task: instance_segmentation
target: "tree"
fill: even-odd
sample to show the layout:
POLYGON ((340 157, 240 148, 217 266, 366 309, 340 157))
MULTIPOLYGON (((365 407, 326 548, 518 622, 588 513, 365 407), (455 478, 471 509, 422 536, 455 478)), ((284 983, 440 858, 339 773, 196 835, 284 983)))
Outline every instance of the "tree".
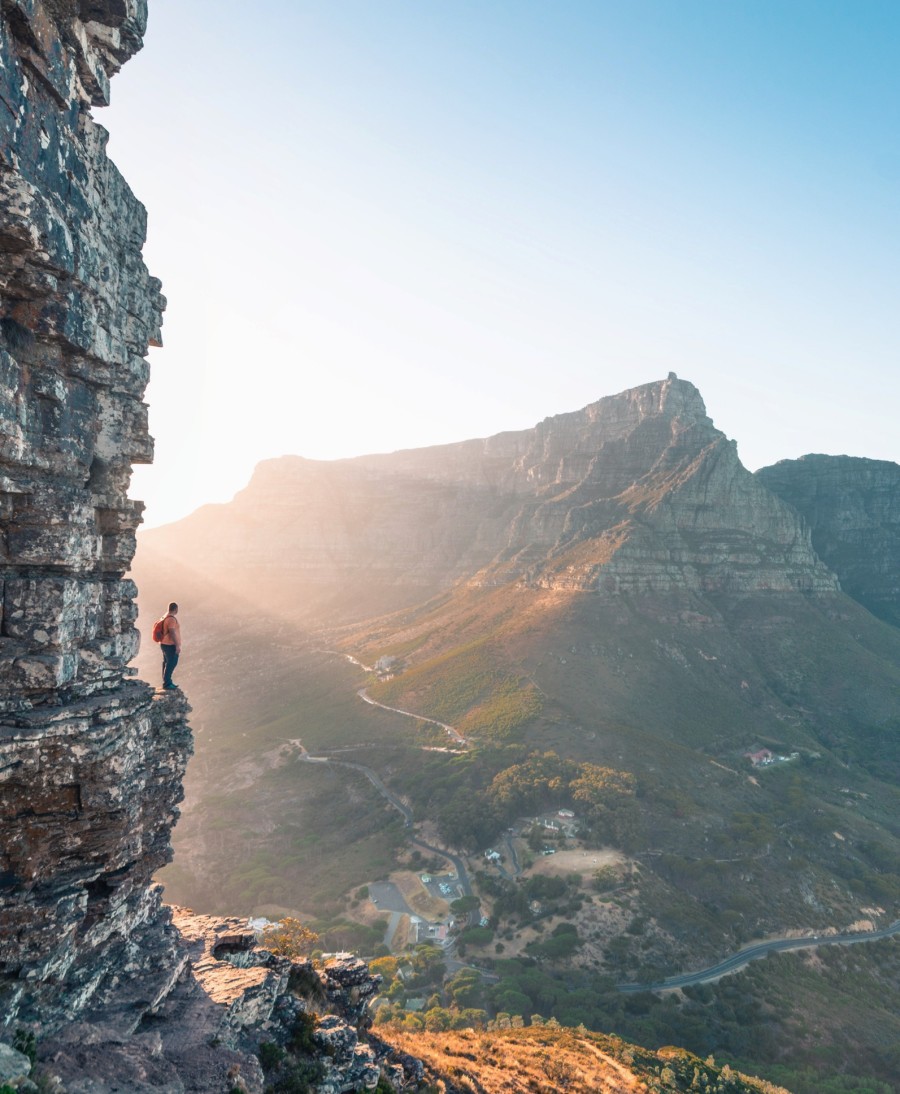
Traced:
POLYGON ((544 830, 542 826, 537 825, 533 825, 530 829, 528 834, 527 841, 529 848, 536 853, 542 850, 545 840, 544 830))
POLYGON ((468 914, 479 907, 480 901, 478 897, 471 895, 466 895, 452 901, 449 906, 452 913, 457 916, 468 914))
POLYGON ((301 924, 298 919, 287 917, 280 921, 266 926, 261 934, 261 945, 275 955, 293 958, 308 955, 319 936, 315 932, 301 924))
POLYGON ((397 974, 398 962, 396 958, 391 956, 377 958, 369 963, 370 972, 380 975, 384 978, 385 984, 388 987, 397 974))
POLYGON ((428 1031, 435 1032, 440 1032, 450 1029, 452 1018, 451 1012, 441 1007, 433 1007, 424 1014, 425 1027, 428 1031))
POLYGON ((469 1008, 483 1008, 485 1001, 485 990, 484 983, 479 973, 470 969, 462 969, 445 983, 445 991, 450 1002, 454 1005, 464 1009, 469 1008))

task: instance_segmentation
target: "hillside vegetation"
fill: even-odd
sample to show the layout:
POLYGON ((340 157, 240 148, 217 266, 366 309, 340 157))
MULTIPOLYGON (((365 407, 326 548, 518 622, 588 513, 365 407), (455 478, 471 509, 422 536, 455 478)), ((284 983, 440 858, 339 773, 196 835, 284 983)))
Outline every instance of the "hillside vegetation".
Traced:
MULTIPOLYGON (((185 654, 179 674, 194 704, 199 745, 173 864, 161 878, 191 904, 283 910, 326 919, 330 930, 377 950, 417 945, 408 910, 376 945, 381 904, 360 895, 372 883, 436 873, 448 889, 466 869, 476 904, 442 924, 483 982, 466 1005, 486 1016, 543 1014, 661 1044, 789 1069, 807 1091, 881 1091, 889 1066, 878 967, 857 956, 858 1051, 837 1059, 841 1004, 827 958, 791 981, 793 965, 765 963, 773 980, 764 989, 754 968, 711 989, 713 998, 616 992, 622 982, 648 983, 713 964, 751 940, 885 926, 900 915, 900 631, 842 592, 839 577, 820 558, 799 514, 741 466, 734 447, 714 426, 695 387, 672 376, 512 434, 424 450, 322 464, 293 458, 265 463, 236 501, 150 533, 136 565, 143 595, 162 603, 183 583, 185 654), (820 1017, 814 1032, 791 1020, 791 1008, 820 1017)), ((459 992, 437 978, 424 1001, 394 983, 387 1016, 413 1022, 412 1002, 440 1011, 459 992)), ((868 533, 836 517, 856 553, 865 555, 868 533)), ((863 559, 867 585, 888 573, 879 558, 863 559)), ((842 513, 873 519, 864 496, 842 513)), ((454 900, 434 883, 429 909, 454 900)), ((879 604, 896 595, 886 577, 879 604)))
POLYGON ((711 1058, 706 1062, 682 1050, 666 1046, 653 1053, 613 1037, 540 1025, 525 1029, 507 1028, 488 1032, 460 1031, 453 1033, 391 1033, 391 1042, 421 1058, 426 1066, 426 1075, 437 1094, 557 1094, 629 1094, 633 1092, 706 1091, 710 1094, 786 1094, 782 1089, 768 1082, 743 1075, 727 1065, 717 1066, 711 1058))

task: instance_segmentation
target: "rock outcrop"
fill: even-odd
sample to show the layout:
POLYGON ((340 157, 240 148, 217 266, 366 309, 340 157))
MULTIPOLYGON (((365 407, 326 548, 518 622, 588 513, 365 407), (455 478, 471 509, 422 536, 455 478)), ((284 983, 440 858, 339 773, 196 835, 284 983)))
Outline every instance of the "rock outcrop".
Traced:
POLYGON ((323 610, 349 618, 410 603, 462 580, 479 586, 516 582, 538 587, 643 595, 691 592, 836 592, 837 581, 812 550, 807 528, 792 510, 742 467, 734 446, 709 420, 700 394, 691 383, 673 377, 597 401, 580 411, 549 418, 532 429, 438 447, 328 462, 286 457, 259 465, 248 487, 228 505, 206 507, 178 524, 142 533, 137 568, 149 577, 178 559, 191 559, 183 571, 203 572, 208 582, 239 598, 247 589, 279 615, 323 610))
POLYGON ((375 1088, 382 1071, 395 1076, 398 1089, 416 1069, 393 1058, 393 1050, 379 1041, 373 1047, 361 1041, 359 1031, 367 1027, 366 1007, 382 979, 370 974, 364 962, 340 954, 317 969, 308 961, 278 956, 260 946, 244 920, 195 915, 186 909, 174 909, 174 919, 184 971, 153 1010, 147 1010, 139 1027, 131 1035, 103 1021, 80 1020, 69 1023, 40 1045, 44 1070, 61 1080, 68 1094, 110 1094, 114 1092, 242 1090, 248 1094, 259 1094, 268 1081, 257 1054, 262 1043, 270 1046, 270 1063, 289 1047, 303 1018, 311 1030, 308 1059, 318 1094, 375 1088))
MULTIPOLYGON (((141 260, 146 213, 105 153, 106 133, 91 117, 90 107, 108 102, 109 77, 142 45, 146 0, 0 0, 0 412, 0 1081, 30 1090, 31 1059, 11 1043, 36 1051, 48 1090, 61 1078, 68 1094, 153 1091, 263 1090, 260 1041, 288 1041, 303 1005, 291 982, 304 969, 257 947, 238 921, 210 921, 181 913, 174 922, 152 875, 172 857, 171 836, 192 741, 185 698, 138 681, 129 665, 138 648, 134 581, 126 578, 143 506, 127 497, 133 463, 152 459, 145 403, 148 345, 158 344, 164 298, 141 260)), ((326 1093, 374 1087, 381 1073, 375 1051, 360 1042, 367 1001, 378 985, 363 963, 352 958, 328 964, 321 974, 305 966, 331 1013, 308 1052, 326 1093)))
POLYGON ((109 78, 140 45, 146 13, 142 0, 45 4, 38 0, 3 0, 0 30, 0 200, 0 569, 0 783, 3 833, 0 860, 0 1029, 38 1020, 47 1032, 76 1017, 100 1012, 120 1029, 132 1029, 184 964, 150 878, 171 856, 169 839, 191 743, 183 698, 155 696, 151 688, 130 678, 129 662, 137 650, 135 587, 126 577, 142 507, 127 498, 132 463, 152 458, 145 403, 147 345, 158 343, 163 297, 141 260, 146 213, 105 154, 106 132, 91 119, 89 107, 107 102, 109 78))
POLYGON ((813 544, 818 554, 839 577, 843 590, 879 617, 900 627, 900 465, 888 461, 817 454, 780 462, 757 472, 757 477, 770 490, 799 511, 811 527, 813 544))
POLYGON ((119 688, 137 648, 133 583, 122 579, 131 559, 142 506, 126 497, 133 463, 152 459, 143 394, 148 379, 147 346, 158 343, 163 301, 158 280, 150 277, 140 256, 146 228, 145 212, 105 153, 106 131, 92 120, 88 106, 106 102, 109 77, 139 45, 146 10, 142 2, 44 4, 39 0, 4 0, 0 39, 0 89, 5 107, 0 118, 0 379, 0 503, 3 616, 0 640, 0 710, 13 711, 70 701, 119 688))

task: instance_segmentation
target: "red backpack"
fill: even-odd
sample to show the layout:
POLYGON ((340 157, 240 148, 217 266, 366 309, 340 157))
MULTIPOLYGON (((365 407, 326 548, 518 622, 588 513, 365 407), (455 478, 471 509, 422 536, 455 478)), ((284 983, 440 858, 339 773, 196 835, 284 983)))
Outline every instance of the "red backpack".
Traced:
POLYGON ((160 644, 165 636, 165 622, 169 617, 168 613, 156 621, 153 626, 152 635, 153 641, 160 644))

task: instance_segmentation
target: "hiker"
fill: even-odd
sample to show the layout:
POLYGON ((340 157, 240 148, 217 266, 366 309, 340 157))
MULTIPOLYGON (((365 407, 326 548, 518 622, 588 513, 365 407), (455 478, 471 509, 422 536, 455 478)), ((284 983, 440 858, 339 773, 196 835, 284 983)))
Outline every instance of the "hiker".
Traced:
POLYGON ((161 621, 161 636, 159 640, 163 656, 163 689, 174 690, 178 687, 172 681, 172 674, 178 662, 181 649, 181 643, 180 626, 177 619, 178 606, 176 602, 171 602, 168 607, 168 611, 161 621))

